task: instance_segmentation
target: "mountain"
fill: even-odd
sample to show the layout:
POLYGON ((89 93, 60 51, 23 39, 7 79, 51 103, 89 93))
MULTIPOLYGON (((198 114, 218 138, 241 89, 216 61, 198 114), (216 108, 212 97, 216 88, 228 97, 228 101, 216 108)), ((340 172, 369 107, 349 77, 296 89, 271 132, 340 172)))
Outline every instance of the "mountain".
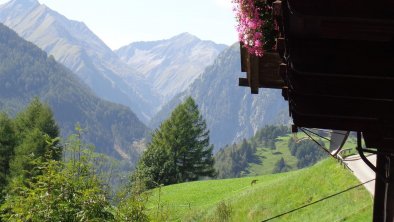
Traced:
POLYGON ((17 32, 23 38, 34 43, 78 75, 99 97, 128 106, 134 111, 141 120, 146 121, 157 111, 159 102, 159 96, 155 94, 147 81, 136 71, 121 61, 118 56, 97 37, 84 23, 70 20, 35 0, 13 0, 0 6, 0 21, 17 32))
POLYGON ((33 44, 21 38, 13 31, 0 23, 0 110, 4 111, 11 115, 15 114, 29 103, 34 97, 38 97, 45 102, 52 108, 56 120, 60 127, 62 136, 66 136, 74 132, 75 123, 79 122, 84 130, 83 138, 97 147, 96 151, 110 155, 117 158, 123 158, 135 161, 140 153, 132 147, 134 143, 146 137, 147 128, 128 107, 112 103, 99 98, 68 69, 54 60, 53 56, 48 57, 46 53, 33 44))
POLYGON ((235 44, 220 53, 212 65, 206 68, 202 75, 197 78, 186 91, 176 96, 164 106, 152 120, 150 126, 153 128, 157 127, 163 120, 167 118, 173 109, 188 96, 192 96, 198 105, 201 112, 207 123, 210 134, 211 143, 215 144, 215 150, 217 150, 225 145, 238 141, 243 138, 248 138, 254 135, 260 127, 270 124, 287 124, 291 121, 288 115, 288 105, 283 98, 280 90, 266 89, 261 90, 258 95, 251 94, 249 88, 241 87, 238 86, 238 78, 246 75, 240 72, 240 59, 239 44, 235 44))
POLYGON ((147 78, 147 80, 153 84, 154 91, 158 92, 163 98, 163 102, 170 100, 177 94, 183 91, 203 72, 205 67, 212 64, 219 53, 227 47, 226 45, 218 44, 211 41, 204 41, 188 33, 183 33, 172 38, 158 41, 142 42, 134 42, 115 51, 120 58, 125 62, 135 68, 147 78))

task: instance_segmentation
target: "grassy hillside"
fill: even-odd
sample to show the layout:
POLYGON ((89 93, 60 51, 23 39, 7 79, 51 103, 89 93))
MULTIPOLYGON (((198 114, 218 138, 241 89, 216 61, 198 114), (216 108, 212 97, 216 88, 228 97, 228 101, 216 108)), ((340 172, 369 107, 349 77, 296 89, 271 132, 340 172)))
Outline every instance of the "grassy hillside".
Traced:
POLYGON ((291 170, 297 170, 297 158, 291 155, 290 151, 288 147, 288 141, 291 137, 291 135, 287 136, 279 137, 275 143, 276 149, 272 149, 268 147, 261 145, 257 147, 255 155, 260 159, 260 163, 250 163, 246 171, 249 172, 245 175, 253 176, 271 174, 275 167, 275 165, 279 160, 282 156, 285 161, 290 167, 291 170))
MULTIPOLYGON (((202 181, 179 184, 165 187, 154 190, 148 204, 152 218, 162 217, 156 220, 183 221, 220 221, 218 215, 226 209, 231 209, 231 221, 260 221, 293 209, 346 189, 359 183, 349 171, 344 169, 333 160, 329 159, 320 162, 309 168, 285 173, 261 176, 219 180, 202 181), (252 186, 250 181, 258 179, 256 184, 252 186), (161 206, 159 211, 157 206, 161 206)), ((350 191, 286 215, 273 221, 371 221, 372 215, 372 198, 363 186, 350 191)))
MULTIPOLYGON (((218 178, 229 178, 249 176, 255 176, 295 170, 312 165, 323 158, 330 156, 325 152, 304 133, 300 132, 294 137, 285 126, 268 126, 259 130, 254 137, 244 140, 237 144, 233 144, 222 149, 215 155, 215 167, 219 173, 218 178), (281 159, 286 166, 278 169, 278 165, 281 159), (294 150, 294 146, 300 147, 304 145, 303 149, 297 148, 298 152, 294 150), (293 153, 289 145, 292 140, 293 153)), ((356 142, 354 136, 350 136, 347 141, 344 148, 353 148, 350 152, 346 152, 347 155, 355 153, 356 142)), ((323 144, 328 149, 330 146, 329 141, 318 137, 319 136, 313 136, 315 140, 323 144)), ((329 139, 329 134, 324 136, 329 139)))
MULTIPOLYGON (((279 159, 283 157, 286 163, 290 166, 290 170, 297 170, 297 158, 291 155, 290 151, 288 147, 289 140, 292 136, 291 134, 277 138, 275 143, 276 149, 272 149, 261 144, 257 147, 255 155, 260 159, 260 163, 253 163, 252 161, 246 169, 246 174, 244 175, 251 176, 255 176, 260 175, 271 174, 275 168, 275 164, 279 161, 279 159)), ((354 137, 350 137, 344 146, 344 149, 350 148, 354 149, 349 153, 355 153, 356 141, 354 137)), ((298 133, 298 139, 306 138, 306 135, 303 133, 298 133)), ((329 143, 326 139, 322 141, 325 142, 325 146, 329 148, 329 143)))

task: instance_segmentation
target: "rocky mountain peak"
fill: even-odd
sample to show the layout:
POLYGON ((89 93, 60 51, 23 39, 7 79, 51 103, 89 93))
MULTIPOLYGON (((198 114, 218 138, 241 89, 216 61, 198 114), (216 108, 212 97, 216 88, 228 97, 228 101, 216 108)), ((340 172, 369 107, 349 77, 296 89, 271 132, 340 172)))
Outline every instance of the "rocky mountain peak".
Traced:
POLYGON ((135 68, 146 77, 148 81, 152 83, 154 90, 159 93, 162 97, 163 104, 171 99, 177 94, 183 91, 203 72, 205 67, 212 64, 218 54, 227 46, 215 43, 211 41, 204 41, 189 33, 185 32, 171 38, 157 41, 132 43, 115 51, 121 59, 129 65, 135 68))
POLYGON ((171 41, 202 41, 199 38, 187 32, 185 32, 168 39, 171 41))
POLYGON ((28 8, 33 7, 35 7, 41 4, 36 0, 11 0, 10 2, 6 3, 6 5, 13 6, 22 6, 28 8))
MULTIPOLYGON (((1 5, 0 6, 1 13, 0 14, 0 21, 3 23, 10 20, 14 20, 15 17, 20 17, 25 15, 32 11, 37 7, 41 5, 40 4, 37 0, 13 0, 1 5)), ((16 24, 20 22, 19 18, 16 22, 15 20, 16 24)))
POLYGON ((128 106, 134 110, 140 119, 145 119, 151 116, 157 106, 156 97, 148 84, 142 80, 139 74, 132 68, 120 60, 116 54, 98 37, 83 23, 67 19, 66 17, 35 0, 13 0, 1 6, 0 7, 0 22, 16 31, 22 37, 38 46, 49 54, 53 55, 56 60, 72 70, 81 80, 88 84, 98 96, 107 100, 128 106))

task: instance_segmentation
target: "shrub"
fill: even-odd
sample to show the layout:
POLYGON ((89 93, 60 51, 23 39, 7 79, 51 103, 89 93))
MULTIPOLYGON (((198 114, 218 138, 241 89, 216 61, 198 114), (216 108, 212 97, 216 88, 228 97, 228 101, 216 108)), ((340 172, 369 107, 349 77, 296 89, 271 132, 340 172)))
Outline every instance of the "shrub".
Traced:
POLYGON ((216 209, 216 213, 215 214, 217 218, 216 218, 218 222, 226 222, 230 220, 232 213, 232 208, 231 204, 224 202, 226 201, 222 201, 217 205, 216 209))

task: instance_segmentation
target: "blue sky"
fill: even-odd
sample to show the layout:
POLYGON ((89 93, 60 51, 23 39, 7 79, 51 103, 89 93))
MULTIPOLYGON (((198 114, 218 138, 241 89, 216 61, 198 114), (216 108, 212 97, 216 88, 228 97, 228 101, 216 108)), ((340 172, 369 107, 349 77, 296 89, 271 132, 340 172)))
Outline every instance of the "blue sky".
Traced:
MULTIPOLYGON (((135 41, 147 41, 168 38, 183 32, 188 32, 204 40, 212 40, 218 43, 223 43, 229 45, 237 41, 237 35, 235 29, 235 21, 232 7, 231 0, 39 0, 39 2, 46 5, 70 19, 82 21, 111 48, 115 49, 135 41)), ((9 0, 0 0, 1 5, 9 0)))

